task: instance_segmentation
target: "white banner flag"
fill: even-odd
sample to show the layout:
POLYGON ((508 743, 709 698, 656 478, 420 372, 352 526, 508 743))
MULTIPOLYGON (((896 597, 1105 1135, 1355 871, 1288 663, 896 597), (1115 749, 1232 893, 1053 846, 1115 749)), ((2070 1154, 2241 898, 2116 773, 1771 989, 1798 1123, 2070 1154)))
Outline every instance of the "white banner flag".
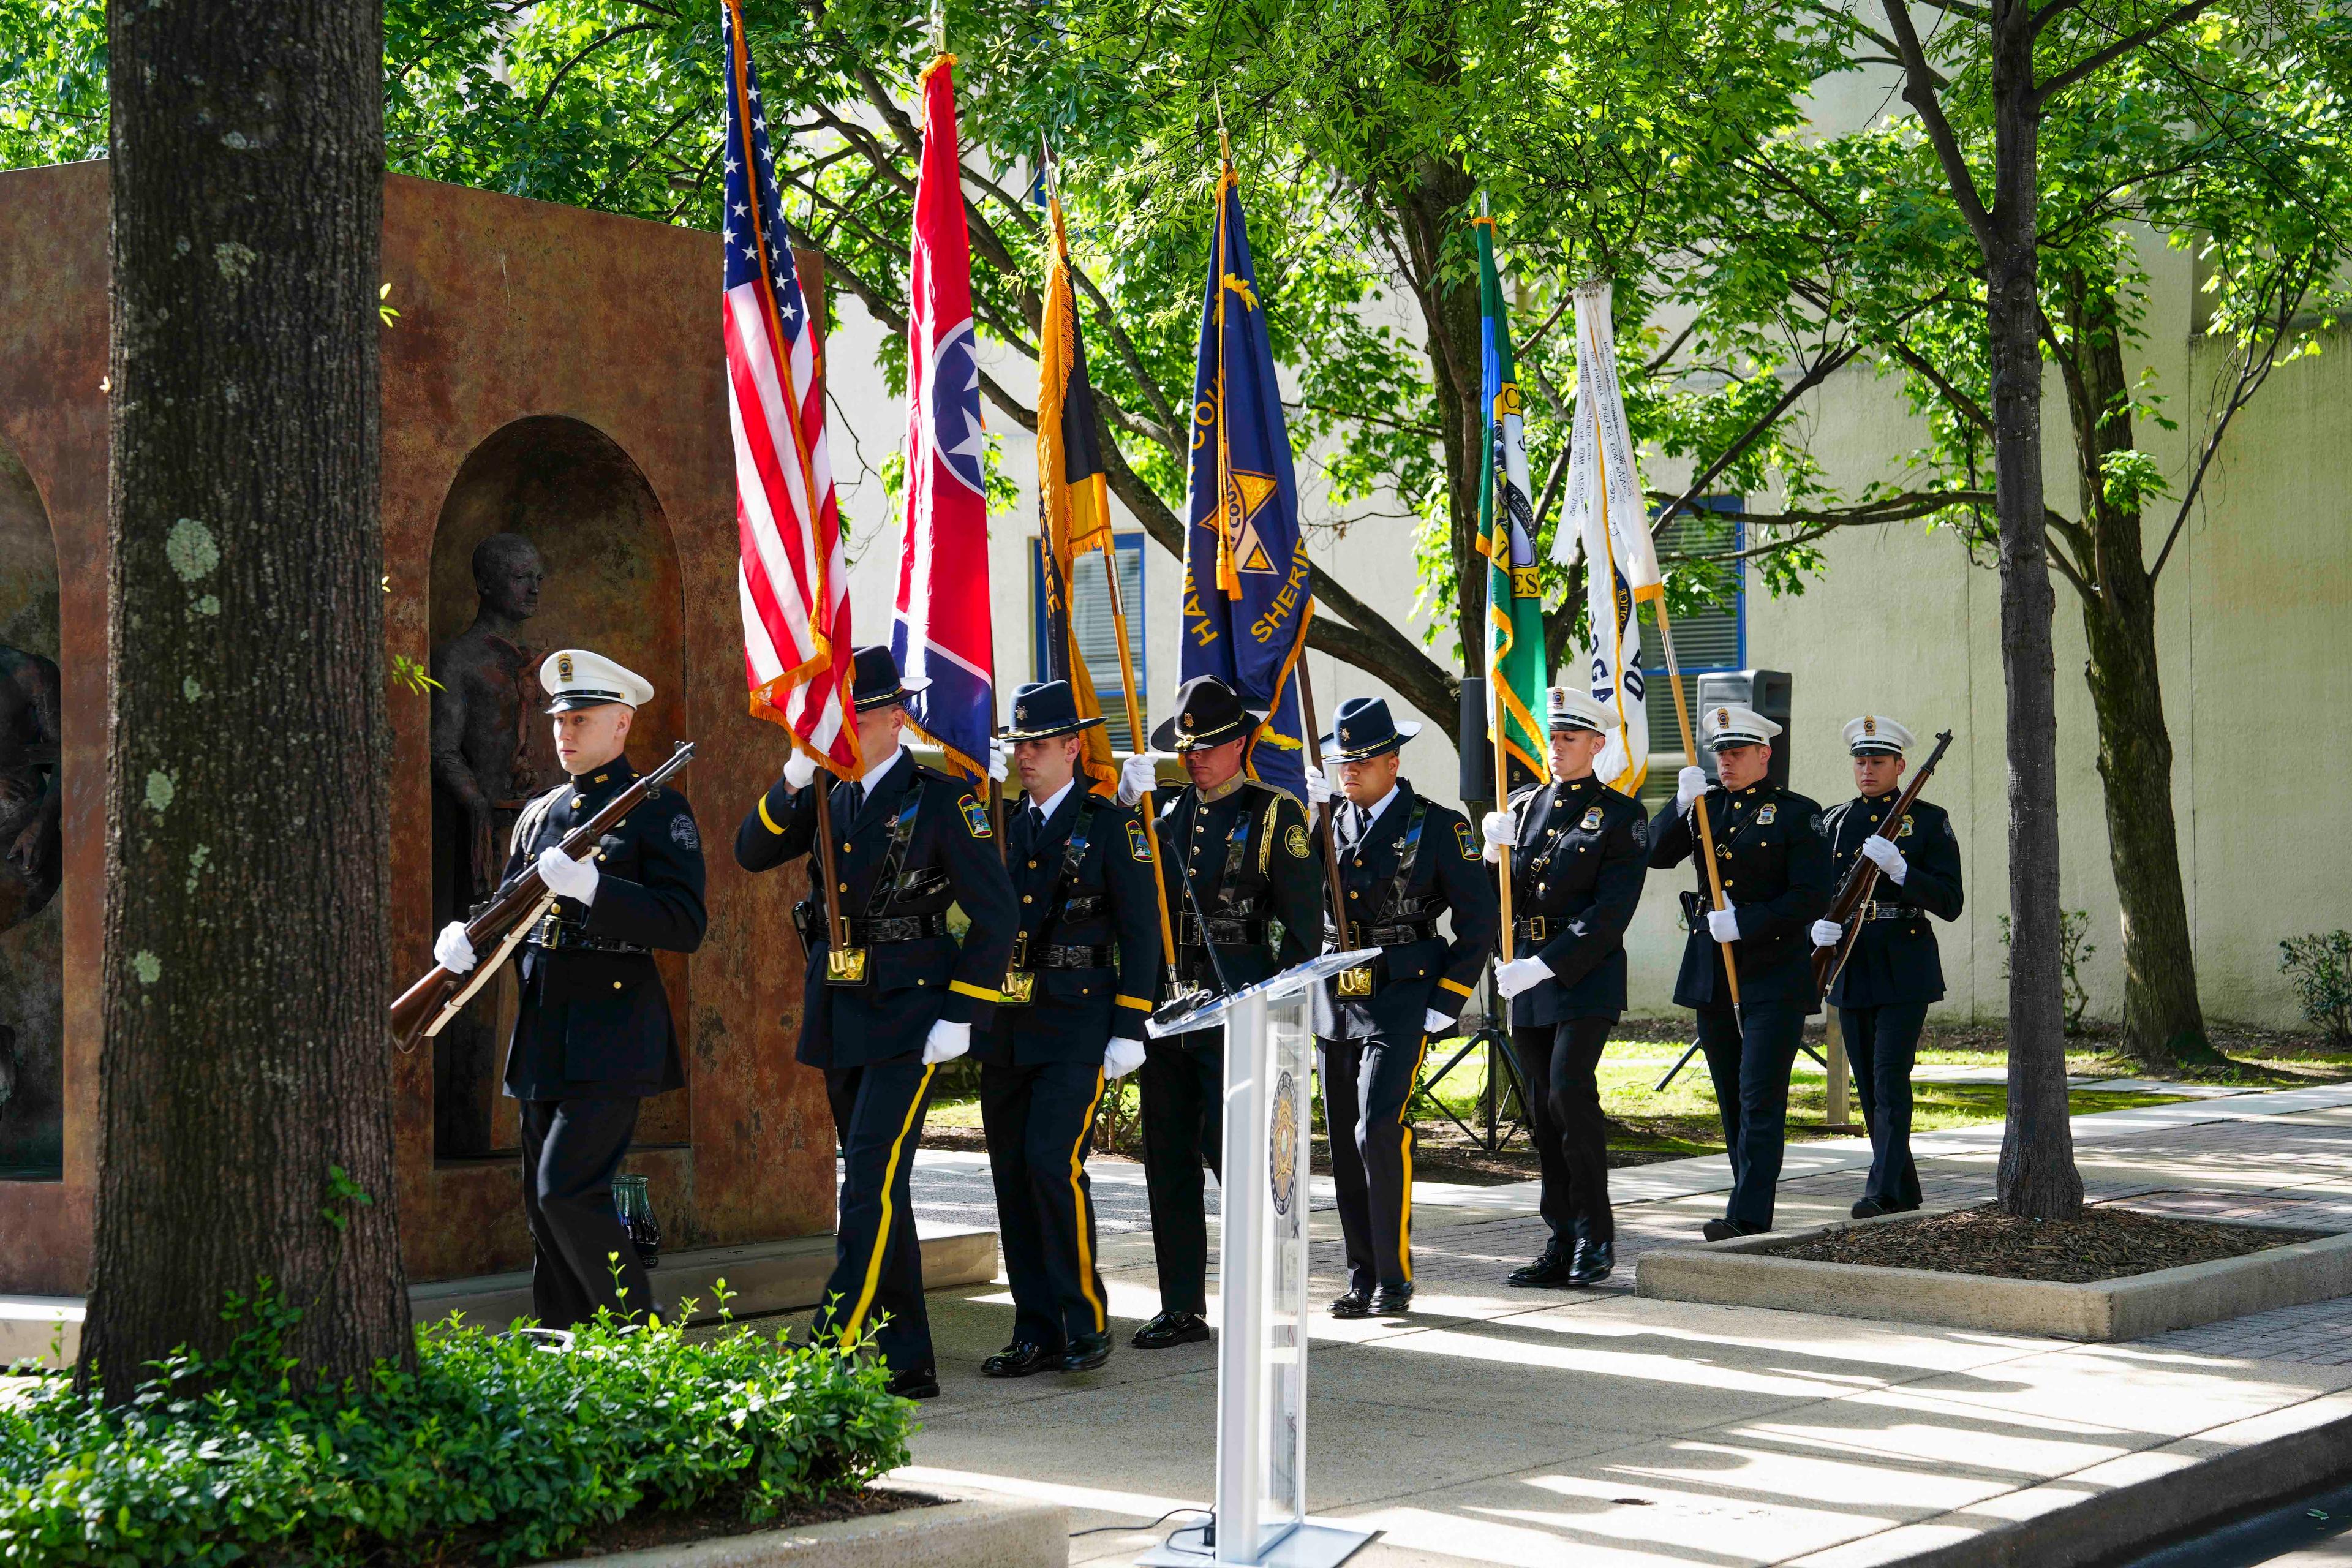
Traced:
POLYGON ((1616 710, 1618 725, 1596 763, 1596 773, 1611 787, 1631 795, 1641 790, 1648 766, 1648 730, 1636 605, 1662 595, 1661 579, 1616 373, 1610 283, 1594 280, 1575 289, 1579 376, 1573 411, 1571 465, 1553 552, 1555 560, 1571 565, 1580 550, 1588 562, 1588 603, 1592 640, 1591 696, 1616 710))

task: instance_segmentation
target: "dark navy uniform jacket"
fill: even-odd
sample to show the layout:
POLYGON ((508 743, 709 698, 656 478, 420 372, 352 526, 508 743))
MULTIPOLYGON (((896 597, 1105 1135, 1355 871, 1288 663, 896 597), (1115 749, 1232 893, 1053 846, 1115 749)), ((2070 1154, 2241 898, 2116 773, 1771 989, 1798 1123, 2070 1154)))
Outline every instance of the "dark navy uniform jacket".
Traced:
POLYGON ((1006 867, 1018 900, 1018 932, 1009 967, 1034 974, 1032 1004, 997 1005, 989 1029, 974 1033, 971 1054, 978 1060, 1021 1066, 1064 1062, 1099 1063, 1112 1036, 1140 1041, 1158 990, 1161 946, 1147 831, 1134 809, 1087 793, 1081 779, 1060 799, 1040 830, 1033 830, 1026 798, 1008 809, 1006 867), (1066 964, 1087 947, 1108 963, 1046 967, 1050 949, 1066 964), (1087 819, 1083 841, 1073 840, 1082 815, 1087 819))
POLYGON ((1169 906, 1177 928, 1179 977, 1184 984, 1213 987, 1216 983, 1176 868, 1180 857, 1215 936, 1218 957, 1234 990, 1265 979, 1313 956, 1321 921, 1323 868, 1302 808, 1294 796, 1239 775, 1204 803, 1196 785, 1185 785, 1163 808, 1157 824, 1169 906), (1281 922, 1278 943, 1268 923, 1269 916, 1281 922))
MULTIPOLYGON (((1820 807, 1808 798, 1761 782, 1732 794, 1714 785, 1705 797, 1727 904, 1737 915, 1741 938, 1730 949, 1738 966, 1742 1000, 1795 1003, 1814 1011, 1810 964, 1811 922, 1826 913, 1835 889, 1820 807)), ((1718 944, 1708 932, 1704 912, 1710 903, 1705 868, 1696 865, 1697 839, 1694 808, 1662 823, 1654 833, 1650 866, 1662 868, 1693 858, 1697 892, 1683 899, 1689 933, 1675 994, 1677 1005, 1729 1010, 1732 1002, 1718 944)))
POLYGON ((1907 862, 1906 879, 1899 887, 1883 874, 1875 881, 1872 900, 1879 917, 1895 909, 1905 912, 1894 918, 1862 919, 1845 965, 1830 989, 1832 1005, 1856 1007, 1936 1001, 1945 994, 1937 941, 1927 916, 1955 921, 1963 908, 1960 851, 1945 810, 1921 799, 1897 823, 1886 821, 1900 791, 1890 791, 1877 797, 1859 797, 1832 808, 1824 816, 1836 885, 1842 887, 1858 858, 1864 838, 1880 833, 1894 842, 1907 862))
MULTIPOLYGON (((1496 891, 1482 863, 1478 841, 1462 813, 1417 796, 1408 782, 1399 779, 1394 795, 1360 841, 1339 847, 1340 880, 1355 946, 1382 948, 1370 998, 1340 997, 1337 977, 1323 982, 1315 1004, 1315 1030, 1325 1038, 1373 1038, 1419 1047, 1428 1010, 1457 1017, 1495 945, 1499 920, 1496 891), (1454 931, 1451 942, 1435 932, 1436 919, 1450 910, 1454 931), (1383 941, 1381 928, 1405 928, 1428 933, 1383 941), (1408 851, 1413 860, 1401 893, 1396 883, 1408 851)), ((1323 951, 1342 950, 1336 921, 1326 915, 1323 951)), ((1334 809, 1344 813, 1354 808, 1335 796, 1334 809)))
MULTIPOLYGON (((528 1100, 641 1098, 681 1087, 685 1081, 668 999, 650 950, 694 952, 706 931, 705 870, 698 831, 686 796, 665 785, 632 810, 599 840, 595 859, 601 876, 591 905, 559 898, 552 910, 558 924, 552 949, 530 940, 519 950, 521 999, 504 1075, 508 1094, 528 1100)), ((531 805, 517 822, 502 881, 522 872, 636 779, 638 771, 624 757, 592 773, 576 776, 531 805)))
MULTIPOLYGON (((814 1068, 848 1068, 919 1053, 938 1020, 972 1024, 975 1038, 986 1026, 1007 966, 1019 906, 1007 879, 983 800, 966 784, 901 752, 888 765, 852 819, 846 820, 845 787, 836 784, 830 807, 842 911, 851 921, 853 942, 868 948, 868 981, 858 986, 824 984, 827 947, 821 889, 812 892, 814 913, 796 1059, 814 1068), (873 919, 905 920, 937 929, 908 941, 868 942, 863 925, 873 919), (961 944, 943 929, 949 905, 959 904, 971 923, 961 944), (904 840, 896 876, 883 888, 884 867, 901 827, 904 840)), ((787 794, 780 779, 741 821, 735 846, 739 865, 756 873, 808 855, 813 889, 824 873, 815 845, 815 786, 787 794)))
POLYGON ((1535 985, 1511 1000, 1513 1026, 1540 1026, 1584 1017, 1622 1016, 1627 1003, 1627 963, 1622 938, 1638 906, 1646 879, 1650 847, 1648 815, 1640 803, 1589 776, 1579 780, 1537 786, 1514 795, 1513 917, 1516 923, 1541 918, 1543 936, 1515 934, 1513 958, 1538 958, 1554 972, 1554 980, 1535 985))

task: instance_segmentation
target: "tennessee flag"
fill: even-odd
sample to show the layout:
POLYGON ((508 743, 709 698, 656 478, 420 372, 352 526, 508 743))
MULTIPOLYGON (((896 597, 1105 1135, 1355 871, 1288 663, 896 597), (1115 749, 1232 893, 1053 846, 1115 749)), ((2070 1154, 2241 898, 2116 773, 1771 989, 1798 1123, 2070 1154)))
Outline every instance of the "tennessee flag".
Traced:
MULTIPOLYGON (((1041 334, 1037 436, 1049 673, 1070 681, 1080 717, 1099 717, 1102 708, 1076 637, 1073 611, 1077 558, 1100 551, 1108 588, 1115 595, 1118 590, 1105 469, 1096 438, 1094 408, 1070 270, 1062 209, 1057 195, 1049 201, 1054 244, 1047 277, 1041 334)), ((1115 793, 1118 776, 1108 725, 1081 731, 1080 765, 1097 794, 1115 793)), ((1124 691, 1135 694, 1123 613, 1114 613, 1124 691)), ((1134 736, 1141 736, 1140 717, 1131 707, 1128 716, 1134 736)))
POLYGON ((923 75, 922 149, 915 202, 911 258, 906 507, 892 644, 903 675, 929 681, 907 705, 918 732, 945 751, 950 766, 983 786, 993 721, 992 640, 982 420, 971 295, 969 241, 961 184, 951 55, 940 55, 923 75))
POLYGON ((1267 713, 1247 756, 1252 776, 1305 799, 1305 745, 1296 669, 1313 608, 1311 571, 1298 521, 1297 487, 1265 320, 1257 290, 1234 169, 1227 163, 1220 182, 1196 366, 1181 668, 1182 679, 1213 674, 1237 691, 1246 705, 1267 713))

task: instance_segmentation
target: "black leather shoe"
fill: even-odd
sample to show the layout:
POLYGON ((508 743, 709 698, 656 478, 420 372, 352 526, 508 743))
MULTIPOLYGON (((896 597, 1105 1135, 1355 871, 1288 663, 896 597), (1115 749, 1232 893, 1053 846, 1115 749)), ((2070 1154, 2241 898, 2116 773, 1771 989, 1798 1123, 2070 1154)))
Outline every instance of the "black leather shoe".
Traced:
POLYGON ((1570 1267, 1570 1255, 1554 1245, 1548 1245, 1541 1256, 1514 1271, 1507 1277, 1507 1283, 1512 1287, 1533 1288, 1555 1285, 1565 1282, 1570 1267))
POLYGON ((1883 1202, 1877 1198, 1865 1195, 1853 1205, 1850 1212, 1852 1218, 1862 1219, 1875 1217, 1896 1211, 1895 1207, 1883 1202))
POLYGON ((980 1367, 984 1375, 996 1378, 1023 1377, 1045 1370, 1057 1362, 1062 1352, 1057 1351, 1050 1352, 1032 1342, 1016 1341, 999 1352, 985 1359, 980 1367))
POLYGON ((1577 1288, 1589 1287, 1609 1277, 1613 1269, 1613 1242, 1578 1241, 1575 1248, 1572 1262, 1566 1274, 1566 1284, 1577 1288))
POLYGON ((941 1392, 934 1368, 919 1368, 892 1373, 886 1389, 891 1395, 912 1400, 923 1400, 939 1397, 941 1392))
POLYGON ((1361 1319, 1370 1316, 1372 1310, 1372 1299, 1370 1293, 1359 1287, 1351 1287, 1348 1291, 1331 1302, 1328 1309, 1330 1315, 1337 1319, 1349 1320, 1361 1319))
POLYGON ((1745 1236, 1758 1233, 1723 1219, 1706 1221, 1702 1228, 1703 1238, 1709 1242, 1738 1238, 1745 1236))
POLYGON ((1383 1317, 1402 1315, 1409 1311, 1415 1288, 1410 1281, 1396 1285, 1384 1285, 1379 1288, 1371 1301, 1371 1315, 1383 1317))
POLYGON ((1131 1338, 1131 1346, 1143 1350, 1154 1350, 1208 1341, 1212 1337, 1208 1324, 1191 1312, 1162 1312, 1142 1326, 1131 1338))
POLYGON ((1112 1352, 1114 1340, 1108 1331, 1097 1334, 1079 1334, 1072 1339, 1066 1351, 1059 1356, 1058 1369, 1065 1372, 1080 1372, 1095 1370, 1107 1363, 1112 1352))

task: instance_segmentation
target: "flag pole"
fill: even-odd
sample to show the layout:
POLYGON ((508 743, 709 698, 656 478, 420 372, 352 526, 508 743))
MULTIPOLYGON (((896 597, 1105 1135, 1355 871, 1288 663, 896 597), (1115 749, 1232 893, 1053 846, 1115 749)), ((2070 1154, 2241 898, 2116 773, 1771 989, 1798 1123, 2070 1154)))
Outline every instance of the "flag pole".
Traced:
MULTIPOLYGON (((1684 688, 1675 651, 1663 587, 1653 601, 1668 671, 1675 713, 1688 765, 1697 765, 1692 721, 1685 704, 1684 688)), ((1721 880, 1704 792, 1694 804, 1701 858, 1705 864, 1713 909, 1719 910, 1726 907, 1721 880)), ((1736 956, 1729 944, 1719 944, 1735 1016, 1742 1011, 1736 956)), ((1604 471, 1603 485, 1603 519, 1607 517, 1604 471)))
MULTIPOLYGON (((1117 641, 1132 752, 1139 755, 1146 752, 1143 711, 1139 700, 1118 578, 1116 547, 1105 553, 1106 576, 1117 641)), ((1145 841, 1149 853, 1166 968, 1172 973, 1176 960, 1176 945, 1156 829, 1155 791, 1148 788, 1139 795, 1145 841)))
MULTIPOLYGON (((1346 914, 1345 900, 1338 858, 1332 803, 1327 799, 1321 809, 1318 826, 1325 858, 1327 889, 1339 941, 1339 952, 1354 951, 1352 929, 1346 914)), ((1294 669, 1301 708, 1303 741, 1310 765, 1320 771, 1319 731, 1305 649, 1301 650, 1294 669)))
MULTIPOLYGON (((1495 810, 1508 812, 1507 758, 1505 748, 1506 719, 1500 694, 1500 673, 1494 628, 1495 612, 1491 591, 1495 579, 1494 539, 1490 531, 1488 541, 1488 580, 1486 643, 1489 651, 1486 687, 1496 793, 1495 810)), ((1516 942, 1513 895, 1514 846, 1500 852, 1498 886, 1501 929, 1497 963, 1510 963, 1516 942)), ((1492 492, 1495 475, 1489 478, 1487 500, 1490 517, 1501 522, 1507 519, 1507 510, 1497 503, 1492 492)), ((1492 229, 1486 192, 1480 190, 1480 220, 1492 229)), ((1489 454, 1484 466, 1493 469, 1493 436, 1488 437, 1489 454)), ((1491 407, 1486 412, 1490 427, 1496 414, 1491 407)), ((1510 564, 1507 559, 1504 569, 1507 578, 1510 564)))
POLYGON ((840 905, 834 837, 829 808, 829 794, 834 776, 830 767, 820 767, 815 784, 816 792, 814 806, 824 900, 827 918, 828 945, 837 953, 847 947, 845 926, 840 905))

